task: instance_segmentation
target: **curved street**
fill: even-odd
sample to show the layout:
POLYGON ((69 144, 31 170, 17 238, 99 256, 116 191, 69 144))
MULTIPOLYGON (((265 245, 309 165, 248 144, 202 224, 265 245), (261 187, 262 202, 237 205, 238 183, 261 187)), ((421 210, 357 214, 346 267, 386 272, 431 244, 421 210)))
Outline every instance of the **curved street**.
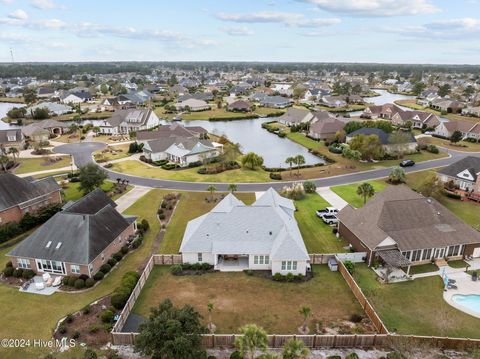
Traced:
MULTIPOLYGON (((196 182, 177 181, 157 179, 141 177, 120 173, 106 169, 109 179, 114 181, 118 178, 126 179, 133 185, 148 187, 190 191, 205 191, 208 185, 213 184, 218 191, 227 191, 228 183, 196 182)), ((319 187, 327 187, 387 177, 393 167, 384 168, 330 177, 315 179, 310 179, 319 187)), ((56 153, 72 155, 76 166, 80 167, 89 163, 95 163, 92 156, 93 152, 100 150, 106 147, 106 143, 96 142, 82 142, 84 143, 67 144, 56 147, 53 151, 56 153)), ((467 156, 473 156, 480 157, 480 153, 462 152, 441 148, 450 155, 450 157, 417 163, 414 167, 405 168, 406 173, 430 169, 449 165, 467 156)), ((271 187, 279 189, 294 182, 265 182, 263 183, 237 183, 238 191, 243 192, 247 192, 264 191, 271 187)))

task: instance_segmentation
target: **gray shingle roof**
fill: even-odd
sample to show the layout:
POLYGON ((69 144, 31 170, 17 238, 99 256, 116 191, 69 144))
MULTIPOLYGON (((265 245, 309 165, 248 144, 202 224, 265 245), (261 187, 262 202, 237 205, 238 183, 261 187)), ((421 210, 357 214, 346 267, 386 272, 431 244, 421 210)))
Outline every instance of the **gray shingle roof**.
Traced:
POLYGON ((4 210, 11 207, 27 202, 56 191, 60 191, 60 188, 56 181, 51 177, 37 180, 22 178, 10 173, 0 173, 0 210, 4 210))
POLYGON ((98 189, 55 215, 32 234, 15 247, 8 255, 20 257, 54 260, 78 264, 89 264, 132 223, 132 217, 125 218, 113 208, 111 201, 102 190, 98 189))
POLYGON ((465 180, 466 179, 457 175, 461 173, 466 170, 469 172, 473 179, 472 181, 476 181, 479 173, 480 173, 480 158, 471 156, 468 156, 438 171, 439 173, 447 175, 453 177, 460 178, 465 180))

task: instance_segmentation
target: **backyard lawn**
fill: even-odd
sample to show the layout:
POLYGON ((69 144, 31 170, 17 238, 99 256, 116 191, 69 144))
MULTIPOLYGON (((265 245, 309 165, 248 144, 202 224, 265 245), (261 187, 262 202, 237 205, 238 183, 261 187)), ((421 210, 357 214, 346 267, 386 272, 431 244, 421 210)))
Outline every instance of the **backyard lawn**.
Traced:
POLYGON ((438 276, 416 279, 412 281, 390 284, 382 284, 377 281, 375 273, 364 264, 356 265, 355 279, 382 319, 389 330, 403 334, 476 338, 480 338, 480 332, 479 319, 470 316, 454 308, 445 302, 443 298, 443 280, 438 276))
POLYGON ((61 158, 61 160, 53 162, 49 162, 49 157, 27 158, 21 158, 17 161, 21 164, 14 171, 15 174, 22 174, 34 172, 43 171, 67 167, 71 165, 70 156, 57 156, 57 158, 61 158))
MULTIPOLYGON (((151 208, 158 208, 163 197, 168 191, 153 189, 123 213, 139 216, 139 220, 146 218, 150 224, 150 229, 145 236, 143 244, 134 252, 125 257, 117 267, 96 287, 81 293, 56 293, 50 296, 21 293, 15 288, 0 284, 0 311, 2 315, 0 319, 0 337, 9 338, 49 339, 58 320, 69 313, 79 310, 87 304, 112 292, 115 287, 119 285, 123 274, 128 271, 137 270, 144 265, 150 256, 154 240, 160 228, 159 223, 156 218, 156 212, 151 208), (32 325, 32 323, 41 323, 41 325, 32 325)), ((1 358, 39 358, 41 350, 37 348, 29 348, 27 349, 10 349, 1 353, 1 358)), ((0 266, 3 267, 7 260, 4 254, 11 250, 13 246, 0 250, 0 266)), ((49 351, 44 349, 43 354, 49 351)))
MULTIPOLYGON (((80 184, 77 181, 72 183, 68 183, 68 188, 63 188, 64 198, 65 201, 75 201, 83 197, 83 193, 79 189, 80 184)), ((105 181, 101 188, 105 192, 111 191, 114 186, 114 183, 110 181, 105 181)), ((128 185, 126 191, 120 194, 116 194, 110 198, 114 201, 131 190, 133 186, 128 185)))
MULTIPOLYGON (((433 263, 427 263, 425 264, 412 266, 411 265, 409 274, 411 275, 425 273, 433 272, 438 271, 439 268, 433 263)), ((406 273, 407 269, 408 268, 404 268, 403 269, 406 273)))
POLYGON ((106 162, 119 159, 128 157, 132 155, 132 154, 128 152, 129 148, 129 144, 121 144, 117 145, 110 145, 105 149, 94 152, 94 157, 97 162, 106 162))
MULTIPOLYGON (((152 308, 168 297, 176 305, 190 304, 198 310, 204 318, 208 318, 207 303, 212 302, 215 308, 212 314, 212 321, 217 327, 217 333, 236 333, 242 325, 253 323, 260 325, 269 333, 297 333, 297 329, 302 323, 302 316, 298 313, 301 306, 309 306, 312 311, 311 322, 321 322, 325 326, 338 320, 347 319, 353 314, 363 315, 362 310, 339 272, 330 272, 326 265, 312 267, 315 275, 313 279, 304 283, 282 283, 254 276, 249 276, 242 272, 232 273, 219 272, 200 275, 176 276, 171 275, 167 266, 155 266, 133 309, 134 313, 147 317, 152 308)), ((311 331, 316 327, 310 325, 311 331)))
POLYGON ((261 169, 252 170, 244 168, 226 171, 219 174, 203 175, 197 173, 198 168, 191 168, 180 170, 165 170, 159 167, 153 167, 145 164, 139 161, 131 160, 121 161, 123 162, 114 163, 111 169, 116 172, 125 173, 143 177, 182 181, 199 182, 217 182, 234 183, 257 182, 262 182, 271 181, 267 172, 261 169))
MULTIPOLYGON (((218 202, 212 203, 214 202, 209 203, 204 199, 210 196, 210 193, 194 192, 181 192, 181 197, 170 223, 169 224, 166 232, 159 249, 160 253, 178 253, 185 229, 189 221, 206 213, 212 209, 218 202)), ((255 201, 255 195, 252 193, 237 193, 234 195, 248 205, 255 201)), ((153 208, 153 212, 157 209, 153 208)))
POLYGON ((340 239, 335 236, 332 231, 332 227, 325 224, 321 219, 317 217, 315 211, 331 205, 316 193, 312 194, 307 194, 305 198, 294 202, 298 210, 295 213, 295 217, 297 221, 308 253, 331 253, 346 252, 344 248, 348 244, 342 239, 340 239))
POLYGON ((452 150, 466 152, 480 152, 480 143, 474 143, 466 141, 461 141, 457 143, 453 144, 448 140, 440 138, 434 137, 424 137, 417 140, 421 142, 432 144, 439 146, 445 147, 452 150))
MULTIPOLYGON (((331 187, 332 191, 341 197, 355 208, 361 208, 364 204, 364 198, 356 193, 358 186, 362 183, 352 183, 354 184, 343 185, 331 187)), ((382 191, 387 185, 386 180, 372 180, 370 181, 365 181, 372 185, 376 193, 382 191)), ((367 202, 368 200, 371 198, 367 198, 367 202)))

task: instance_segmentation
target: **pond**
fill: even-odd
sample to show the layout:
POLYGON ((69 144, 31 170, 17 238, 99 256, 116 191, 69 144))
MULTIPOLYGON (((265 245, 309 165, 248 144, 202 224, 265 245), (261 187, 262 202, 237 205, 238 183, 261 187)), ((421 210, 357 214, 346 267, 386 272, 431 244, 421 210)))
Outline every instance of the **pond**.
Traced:
POLYGON ((20 107, 24 106, 23 104, 19 104, 9 103, 0 102, 0 130, 5 129, 17 128, 18 126, 11 125, 1 120, 2 118, 6 117, 7 112, 11 109, 15 107, 20 107))
POLYGON ((242 153, 253 152, 261 155, 264 159, 264 165, 268 167, 286 167, 285 160, 286 158, 297 155, 303 155, 305 159, 306 164, 315 164, 324 162, 321 158, 311 154, 306 148, 286 138, 281 138, 274 134, 272 134, 261 127, 262 123, 275 120, 275 118, 251 119, 229 121, 204 121, 200 120, 190 121, 181 121, 186 126, 200 126, 204 128, 209 132, 218 135, 225 135, 230 141, 241 144, 242 153))
POLYGON ((401 100, 412 99, 416 96, 412 96, 400 94, 394 94, 382 89, 373 89, 373 91, 379 93, 380 95, 381 96, 371 97, 365 98, 365 101, 368 102, 372 103, 376 105, 382 105, 388 103, 393 103, 396 101, 401 100))

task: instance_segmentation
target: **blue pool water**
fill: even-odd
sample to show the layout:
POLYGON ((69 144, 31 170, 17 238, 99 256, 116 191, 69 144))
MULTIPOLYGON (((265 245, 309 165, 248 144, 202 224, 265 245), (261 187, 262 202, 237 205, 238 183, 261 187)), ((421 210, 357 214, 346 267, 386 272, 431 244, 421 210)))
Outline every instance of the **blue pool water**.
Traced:
POLYGON ((476 313, 480 315, 480 295, 452 295, 452 300, 459 305, 460 305, 471 311, 476 313))

